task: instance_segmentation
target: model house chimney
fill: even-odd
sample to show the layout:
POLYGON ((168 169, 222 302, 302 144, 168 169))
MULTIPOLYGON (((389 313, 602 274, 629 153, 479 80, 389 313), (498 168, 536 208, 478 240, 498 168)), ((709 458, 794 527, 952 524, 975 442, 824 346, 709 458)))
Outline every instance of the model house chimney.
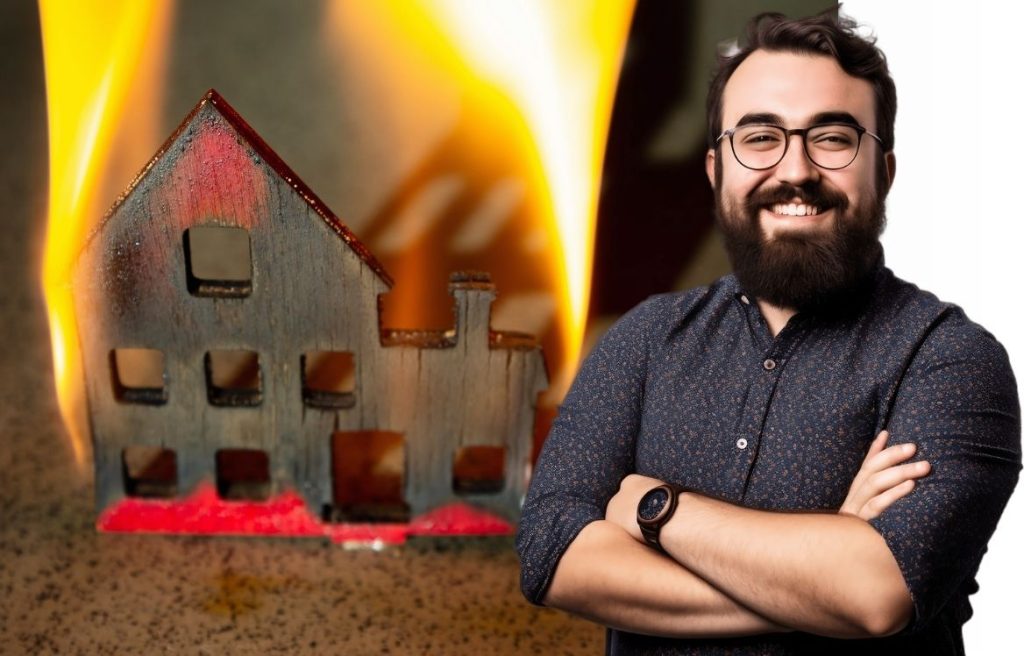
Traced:
POLYGON ((490 274, 483 272, 456 272, 450 276, 449 291, 456 300, 456 343, 467 349, 485 350, 489 345, 490 319, 491 305, 496 297, 495 286, 491 281, 490 274))

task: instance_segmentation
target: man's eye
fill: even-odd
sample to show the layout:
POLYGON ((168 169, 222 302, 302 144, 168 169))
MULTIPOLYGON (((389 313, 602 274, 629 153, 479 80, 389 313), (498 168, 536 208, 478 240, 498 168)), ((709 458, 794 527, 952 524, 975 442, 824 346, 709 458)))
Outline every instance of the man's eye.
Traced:
POLYGON ((835 150, 847 149, 853 147, 855 143, 855 139, 848 134, 841 132, 829 132, 815 135, 812 141, 813 145, 822 149, 835 150))
POLYGON ((760 149, 768 149, 779 145, 783 142, 778 133, 774 132, 762 131, 743 135, 742 144, 745 147, 760 149))

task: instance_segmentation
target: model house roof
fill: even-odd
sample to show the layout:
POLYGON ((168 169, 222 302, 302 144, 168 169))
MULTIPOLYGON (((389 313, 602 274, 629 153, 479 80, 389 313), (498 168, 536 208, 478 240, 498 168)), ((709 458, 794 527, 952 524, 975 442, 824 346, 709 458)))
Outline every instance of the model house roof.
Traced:
POLYGON ((104 217, 90 233, 85 243, 86 245, 107 223, 130 196, 140 183, 168 153, 171 148, 192 125, 206 108, 216 111, 234 131, 244 144, 251 148, 259 158, 298 194, 344 243, 348 245, 367 266, 389 287, 393 286, 393 280, 370 251, 354 234, 270 147, 216 90, 211 89, 204 96, 119 197, 104 217))

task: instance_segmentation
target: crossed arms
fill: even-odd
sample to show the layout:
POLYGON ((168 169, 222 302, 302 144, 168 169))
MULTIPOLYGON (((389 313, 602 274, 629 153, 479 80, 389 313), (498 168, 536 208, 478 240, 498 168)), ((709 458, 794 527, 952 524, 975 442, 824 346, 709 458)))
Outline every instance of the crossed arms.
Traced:
POLYGON ((609 503, 605 519, 586 525, 559 562, 544 603, 626 631, 674 637, 725 637, 785 631, 794 629, 828 636, 850 638, 886 635, 900 630, 912 616, 911 598, 899 568, 881 536, 867 522, 914 488, 914 480, 931 471, 927 462, 903 463, 915 453, 912 444, 884 448, 888 435, 884 431, 873 443, 839 514, 781 513, 752 510, 691 493, 682 494, 676 512, 662 530, 663 555, 644 544, 635 521, 635 508, 642 494, 662 481, 630 474, 609 503))
MULTIPOLYGON (((1020 473, 1020 419, 1016 388, 1004 349, 957 313, 944 314, 914 351, 881 414, 895 437, 915 442, 920 456, 935 466, 932 473, 905 468, 912 453, 885 446, 881 435, 871 446, 839 512, 789 513, 751 510, 692 493, 683 494, 674 518, 663 528, 664 555, 640 542, 634 516, 639 496, 660 481, 627 474, 638 471, 636 436, 645 431, 647 455, 653 442, 668 448, 688 444, 689 434, 658 442, 642 409, 671 407, 668 411, 655 410, 652 421, 675 420, 674 392, 690 389, 660 375, 669 352, 663 334, 677 328, 652 330, 687 310, 667 303, 644 306, 595 348, 566 401, 539 462, 524 509, 517 545, 521 558, 524 594, 532 601, 564 609, 628 632, 675 637, 727 637, 796 630, 825 636, 864 637, 891 634, 911 622, 910 630, 925 629, 945 610, 960 614, 976 568, 1020 473)), ((671 456, 661 465, 659 477, 669 476, 683 456, 671 456)), ((671 342, 672 353, 684 352, 679 343, 671 342)))

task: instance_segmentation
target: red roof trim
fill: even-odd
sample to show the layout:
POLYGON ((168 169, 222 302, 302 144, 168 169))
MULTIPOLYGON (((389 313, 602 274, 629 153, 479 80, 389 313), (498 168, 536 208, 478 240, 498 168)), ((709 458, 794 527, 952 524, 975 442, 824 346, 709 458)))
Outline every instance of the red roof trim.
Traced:
POLYGON ((258 134, 216 90, 210 89, 163 144, 154 156, 136 176, 88 236, 85 243, 89 242, 102 228, 145 176, 166 153, 181 134, 185 131, 205 105, 209 104, 218 111, 239 134, 281 178, 285 180, 324 221, 377 275, 389 288, 393 286, 393 280, 366 246, 354 234, 271 148, 258 134))

